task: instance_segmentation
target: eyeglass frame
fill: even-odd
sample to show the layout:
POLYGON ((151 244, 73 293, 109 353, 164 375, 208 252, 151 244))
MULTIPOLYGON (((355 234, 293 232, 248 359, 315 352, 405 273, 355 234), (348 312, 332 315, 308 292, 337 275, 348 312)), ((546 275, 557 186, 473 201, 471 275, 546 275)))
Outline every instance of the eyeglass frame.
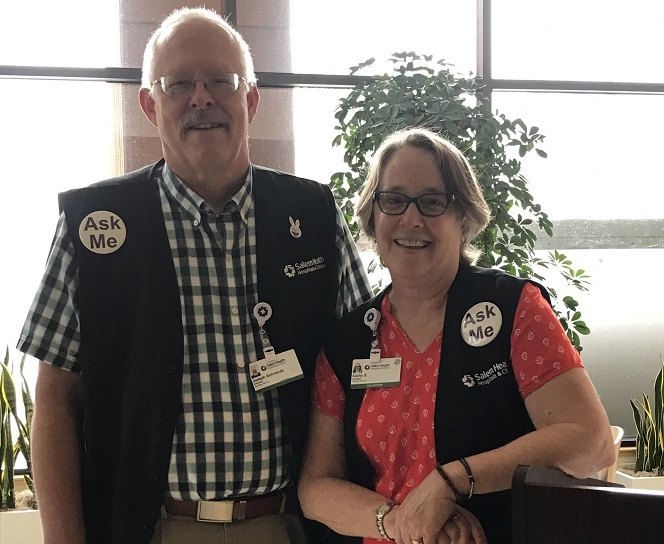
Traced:
POLYGON ((426 217, 439 217, 445 214, 445 213, 452 203, 456 201, 456 198, 454 194, 441 192, 427 192, 414 197, 405 194, 398 191, 382 191, 374 190, 373 199, 377 204, 381 212, 390 216, 396 216, 403 215, 408 209, 413 202, 420 214, 426 217), (441 213, 437 214, 429 214, 424 212, 420 204, 420 198, 431 195, 444 195, 447 200, 447 204, 441 213), (405 198, 406 204, 402 212, 396 213, 387 212, 381 207, 380 196, 384 194, 395 194, 405 198))
POLYGON ((168 75, 162 76, 151 82, 152 87, 153 86, 158 83, 163 95, 176 98, 188 95, 194 91, 198 82, 202 82, 206 90, 211 94, 215 96, 229 96, 235 93, 239 88, 241 80, 248 84, 250 83, 245 77, 233 72, 219 72, 209 77, 203 78, 184 78, 182 79, 188 82, 192 82, 194 86, 189 90, 181 94, 168 94, 166 91, 166 86, 164 80, 172 75, 168 75), (234 76, 234 84, 235 88, 233 91, 226 93, 218 93, 209 89, 208 85, 210 80, 221 75, 229 75, 234 76))

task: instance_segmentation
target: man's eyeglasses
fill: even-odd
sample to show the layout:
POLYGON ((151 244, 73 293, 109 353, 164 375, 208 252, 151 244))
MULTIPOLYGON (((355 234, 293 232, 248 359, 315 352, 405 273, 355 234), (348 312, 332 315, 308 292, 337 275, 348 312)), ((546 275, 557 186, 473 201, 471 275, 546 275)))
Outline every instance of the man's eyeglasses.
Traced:
POLYGON ((183 96, 192 93, 196 86, 197 82, 203 82, 205 87, 211 94, 219 96, 233 94, 238 88, 241 80, 246 82, 246 79, 234 73, 218 73, 203 79, 197 79, 185 77, 178 75, 170 75, 164 76, 152 82, 152 85, 159 83, 164 94, 173 97, 183 96))
POLYGON ((415 203, 417 208, 422 215, 430 217, 434 217, 443 215, 449 206, 455 199, 454 195, 435 192, 425 193, 415 197, 411 197, 402 193, 394 191, 374 191, 374 199, 382 212, 388 215, 399 215, 403 214, 411 203, 415 203))

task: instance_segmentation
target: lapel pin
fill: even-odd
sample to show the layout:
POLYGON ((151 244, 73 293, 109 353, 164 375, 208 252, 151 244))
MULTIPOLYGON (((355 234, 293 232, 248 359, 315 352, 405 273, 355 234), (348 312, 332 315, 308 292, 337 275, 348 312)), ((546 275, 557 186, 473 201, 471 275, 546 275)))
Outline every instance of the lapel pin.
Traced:
POLYGON ((301 237, 302 233, 300 227, 300 223, 299 219, 293 220, 293 218, 289 216, 290 226, 290 233, 294 238, 298 238, 301 237))

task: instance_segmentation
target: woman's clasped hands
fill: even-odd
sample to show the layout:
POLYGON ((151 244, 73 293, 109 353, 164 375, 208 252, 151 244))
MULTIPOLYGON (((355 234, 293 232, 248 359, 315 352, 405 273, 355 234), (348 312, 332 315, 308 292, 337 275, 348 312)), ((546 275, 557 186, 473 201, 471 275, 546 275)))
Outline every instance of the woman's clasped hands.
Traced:
POLYGON ((479 521, 471 512, 456 504, 453 494, 433 471, 420 485, 410 492, 402 504, 393 508, 386 516, 384 522, 386 532, 399 544, 487 544, 486 537, 479 521))

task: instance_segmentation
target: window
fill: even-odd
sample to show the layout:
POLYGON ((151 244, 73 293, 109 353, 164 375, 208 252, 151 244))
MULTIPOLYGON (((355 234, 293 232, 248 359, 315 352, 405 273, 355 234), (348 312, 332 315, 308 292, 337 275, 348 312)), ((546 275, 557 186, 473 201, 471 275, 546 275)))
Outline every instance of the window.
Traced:
POLYGON ((661 37, 661 29, 664 22, 664 4, 658 0, 633 0, 629 2, 618 0, 558 0, 554 2, 532 2, 528 0, 492 1, 493 77, 509 79, 626 82, 647 82, 662 83, 664 79, 664 66, 658 61, 664 54, 664 42, 661 37))
MULTIPOLYGON (((593 333, 584 339, 583 359, 613 422, 634 434, 628 399, 650 390, 664 349, 661 333, 664 315, 656 285, 646 287, 664 266, 663 175, 659 166, 660 126, 664 120, 664 39, 661 32, 664 8, 660 0, 603 0, 540 2, 521 0, 458 2, 435 0, 382 0, 318 2, 303 0, 222 0, 205 4, 229 15, 251 44, 261 85, 261 107, 250 132, 252 161, 327 183, 332 173, 344 167, 342 149, 331 147, 335 127, 334 108, 352 82, 348 68, 376 56, 376 74, 387 68, 380 61, 393 52, 413 51, 448 60, 464 75, 482 68, 494 108, 541 128, 549 158, 527 158, 523 171, 531 181, 533 193, 556 225, 554 239, 541 238, 539 250, 560 249, 591 275, 591 291, 581 300, 583 313, 593 333)), ((152 30, 171 10, 188 4, 181 0, 68 0, 55 5, 42 0, 5 3, 0 8, 0 146, 5 181, 5 198, 0 199, 0 247, 4 258, 0 286, 0 346, 13 348, 42 272, 57 216, 56 193, 141 167, 161 157, 160 143, 155 130, 141 112, 136 99, 143 48, 152 30)))
POLYGON ((0 28, 0 63, 10 65, 92 67, 118 66, 120 54, 118 27, 118 0, 108 0, 97 2, 89 2, 85 0, 66 0, 62 2, 51 2, 47 0, 32 0, 28 2, 4 2, 1 7, 0 28))
MULTIPOLYGON (((312 2, 308 0, 237 0, 237 25, 251 46, 258 71, 318 74, 349 74, 349 68, 372 57, 378 60, 398 51, 412 51, 431 54, 455 64, 462 72, 475 71, 476 41, 476 5, 472 2, 461 2, 426 0, 415 0, 405 3, 401 0, 337 0, 333 2, 312 2)), ((381 73, 387 66, 379 63, 377 73, 381 73)))
POLYGON ((494 91, 493 106, 512 119, 520 117, 529 125, 536 124, 546 137, 543 146, 549 157, 545 159, 527 156, 523 162, 534 195, 553 219, 560 220, 578 219, 599 220, 636 219, 655 220, 663 217, 661 203, 664 198, 664 173, 654 169, 650 158, 659 155, 661 146, 659 128, 664 122, 664 95, 572 93, 539 93, 494 91))
POLYGON ((0 246, 4 255, 0 285, 3 310, 0 314, 0 346, 14 347, 43 271, 58 216, 57 192, 89 184, 93 180, 102 180, 120 172, 117 164, 119 148, 116 144, 119 122, 114 108, 115 86, 100 82, 84 82, 19 79, 0 79, 0 148, 3 158, 4 198, 0 199, 0 246), (45 107, 55 103, 58 107, 45 107))

